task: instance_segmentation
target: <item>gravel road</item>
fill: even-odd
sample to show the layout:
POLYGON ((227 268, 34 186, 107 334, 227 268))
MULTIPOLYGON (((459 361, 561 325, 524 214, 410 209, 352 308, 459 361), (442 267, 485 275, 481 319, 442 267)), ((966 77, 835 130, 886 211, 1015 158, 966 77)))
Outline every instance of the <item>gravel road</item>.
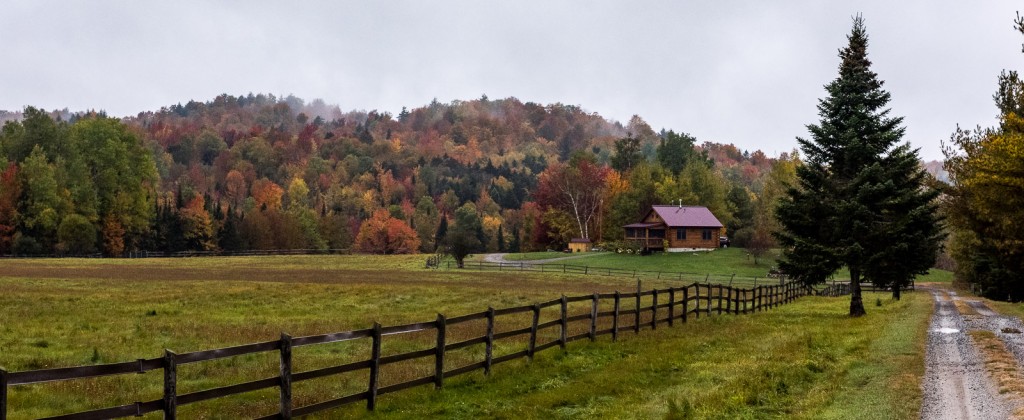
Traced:
POLYGON ((1020 319, 1000 316, 986 307, 983 303, 966 301, 979 315, 962 316, 955 306, 954 300, 961 299, 955 293, 937 289, 929 289, 935 301, 935 309, 929 328, 926 353, 926 371, 923 386, 924 395, 921 413, 921 419, 1009 419, 1015 406, 1000 394, 985 369, 984 360, 967 331, 980 329, 993 331, 1003 339, 1016 355, 1019 363, 1024 355, 1024 345, 1019 334, 1012 334, 1011 340, 1016 340, 1017 346, 1006 340, 1009 334, 1001 333, 1002 328, 1014 325, 1020 326, 1020 319))

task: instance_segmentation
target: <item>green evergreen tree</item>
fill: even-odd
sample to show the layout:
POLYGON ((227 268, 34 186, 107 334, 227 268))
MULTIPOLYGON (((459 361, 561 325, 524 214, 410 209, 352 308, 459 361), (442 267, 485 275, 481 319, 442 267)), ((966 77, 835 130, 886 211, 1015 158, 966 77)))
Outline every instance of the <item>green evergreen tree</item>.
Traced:
POLYGON ((220 249, 224 251, 238 251, 242 249, 242 243, 238 228, 239 222, 237 212, 229 205, 223 219, 223 223, 220 227, 218 234, 218 244, 220 249))
POLYGON ((482 230, 480 218, 477 214, 476 209, 471 203, 467 203, 455 211, 454 225, 446 234, 444 243, 446 248, 446 253, 450 255, 456 260, 458 268, 464 268, 464 258, 472 253, 480 250, 483 245, 478 236, 478 232, 482 230))
POLYGON ((626 172, 630 170, 644 159, 640 139, 631 135, 626 137, 619 139, 614 142, 615 153, 612 157, 610 161, 611 166, 618 171, 622 172, 626 172))
POLYGON ((444 214, 442 214, 439 222, 438 227, 435 233, 434 238, 435 249, 440 246, 445 239, 447 235, 448 229, 448 225, 447 216, 444 214))
POLYGON ((777 236, 784 250, 781 266, 785 272, 807 284, 820 283, 844 265, 849 269, 851 280, 850 316, 865 315, 860 285, 863 278, 880 285, 898 287, 932 266, 941 236, 933 202, 936 193, 922 189, 923 175, 917 163, 916 150, 911 150, 907 144, 897 146, 903 135, 902 118, 889 116, 890 93, 882 89, 883 83, 871 69, 867 54, 868 38, 862 16, 854 19, 848 46, 840 51, 839 77, 825 87, 829 96, 819 101, 820 124, 808 125, 811 140, 798 139, 807 162, 797 170, 799 186, 790 189, 778 208, 777 215, 782 229, 777 236))
POLYGON ((508 252, 516 253, 521 252, 521 242, 520 231, 518 226, 513 226, 512 231, 513 229, 513 234, 508 246, 508 252))
POLYGON ((684 133, 678 134, 673 131, 668 131, 663 136, 657 150, 657 159, 660 164, 677 176, 687 165, 696 160, 696 153, 693 148, 696 139, 688 134, 684 133))
POLYGON ((504 238, 503 229, 503 225, 499 225, 496 235, 497 247, 497 252, 506 252, 506 243, 504 238))

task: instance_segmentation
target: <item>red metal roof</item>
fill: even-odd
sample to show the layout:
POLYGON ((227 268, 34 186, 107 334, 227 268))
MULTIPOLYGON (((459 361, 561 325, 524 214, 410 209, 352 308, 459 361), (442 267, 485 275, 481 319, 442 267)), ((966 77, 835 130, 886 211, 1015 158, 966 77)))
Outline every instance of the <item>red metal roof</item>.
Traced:
POLYGON ((695 227, 718 228, 724 227, 721 223, 706 207, 700 206, 653 205, 652 208, 665 223, 670 227, 695 227))
POLYGON ((592 242, 588 239, 584 238, 572 238, 570 241, 570 243, 590 243, 592 242))

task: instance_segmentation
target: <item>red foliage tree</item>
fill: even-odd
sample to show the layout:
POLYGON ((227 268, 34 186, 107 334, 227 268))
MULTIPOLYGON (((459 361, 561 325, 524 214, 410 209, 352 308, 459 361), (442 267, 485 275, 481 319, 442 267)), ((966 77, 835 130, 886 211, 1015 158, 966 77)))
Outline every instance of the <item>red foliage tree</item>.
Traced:
POLYGON ((356 244, 362 252, 378 254, 397 254, 412 253, 416 251, 420 245, 420 241, 415 231, 403 221, 393 218, 386 209, 377 209, 371 218, 364 221, 361 225, 356 240, 356 244))

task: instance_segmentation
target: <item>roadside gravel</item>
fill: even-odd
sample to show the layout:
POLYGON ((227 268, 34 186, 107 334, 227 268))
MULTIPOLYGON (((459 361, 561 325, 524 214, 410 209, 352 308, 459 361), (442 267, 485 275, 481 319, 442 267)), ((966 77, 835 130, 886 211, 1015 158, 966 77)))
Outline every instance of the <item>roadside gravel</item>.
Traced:
POLYGON ((957 309, 953 301, 962 299, 953 292, 933 288, 929 289, 935 301, 935 309, 929 328, 926 352, 926 370, 923 387, 922 419, 1005 419, 1011 417, 1017 405, 1000 393, 986 370, 983 356, 967 332, 973 330, 984 330, 991 331, 999 336, 1016 356, 1019 364, 1024 360, 1024 338, 1019 334, 1002 333, 1002 328, 1016 328, 1024 330, 1019 319, 1001 316, 978 301, 964 301, 978 314, 964 316, 957 309))

